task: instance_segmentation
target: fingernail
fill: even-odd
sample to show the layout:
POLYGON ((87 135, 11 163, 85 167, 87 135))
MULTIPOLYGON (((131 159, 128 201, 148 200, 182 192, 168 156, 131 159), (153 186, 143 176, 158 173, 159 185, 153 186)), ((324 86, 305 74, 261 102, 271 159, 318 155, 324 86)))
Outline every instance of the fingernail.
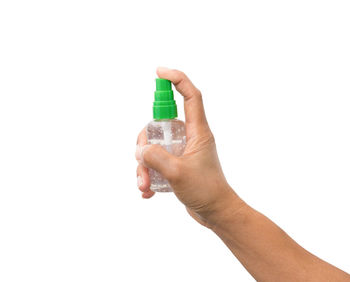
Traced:
POLYGON ((171 70, 169 68, 165 67, 159 67, 158 66, 157 71, 160 72, 171 70))
POLYGON ((139 189, 142 185, 143 183, 143 180, 141 176, 138 176, 137 179, 137 185, 139 189))

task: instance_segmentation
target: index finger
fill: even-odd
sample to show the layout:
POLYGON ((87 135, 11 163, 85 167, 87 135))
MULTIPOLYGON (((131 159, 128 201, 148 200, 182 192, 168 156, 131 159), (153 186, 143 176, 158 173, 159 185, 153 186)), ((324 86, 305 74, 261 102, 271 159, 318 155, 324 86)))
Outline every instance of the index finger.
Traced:
POLYGON ((160 67, 157 69, 157 73, 160 78, 168 79, 172 82, 179 93, 183 95, 184 99, 185 116, 186 120, 186 124, 190 125, 199 126, 207 126, 207 122, 203 105, 202 96, 200 92, 193 84, 187 76, 182 72, 177 70, 160 67))

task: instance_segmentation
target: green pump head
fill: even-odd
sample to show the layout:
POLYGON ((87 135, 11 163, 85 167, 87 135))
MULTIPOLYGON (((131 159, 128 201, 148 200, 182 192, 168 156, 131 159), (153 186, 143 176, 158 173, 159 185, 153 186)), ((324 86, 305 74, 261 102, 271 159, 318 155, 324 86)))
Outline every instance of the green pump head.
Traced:
POLYGON ((172 90, 172 86, 170 81, 165 79, 157 78, 156 81, 156 91, 154 92, 153 115, 154 120, 168 119, 173 119, 177 117, 177 107, 172 90))

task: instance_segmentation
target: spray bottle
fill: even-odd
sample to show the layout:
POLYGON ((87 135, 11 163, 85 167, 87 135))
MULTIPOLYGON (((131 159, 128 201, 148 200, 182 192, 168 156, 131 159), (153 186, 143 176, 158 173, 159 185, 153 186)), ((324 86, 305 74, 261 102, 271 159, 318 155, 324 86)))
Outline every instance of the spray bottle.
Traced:
MULTIPOLYGON (((157 78, 156 81, 156 91, 154 92, 153 115, 154 120, 149 123, 146 127, 146 131, 148 144, 160 144, 165 150, 174 155, 179 156, 183 154, 186 143, 186 138, 185 125, 183 121, 177 119, 177 106, 173 94, 171 82, 169 80, 157 78)), ((153 169, 149 169, 150 180, 151 184, 150 189, 155 192, 172 192, 172 188, 166 179, 159 173, 153 169)))

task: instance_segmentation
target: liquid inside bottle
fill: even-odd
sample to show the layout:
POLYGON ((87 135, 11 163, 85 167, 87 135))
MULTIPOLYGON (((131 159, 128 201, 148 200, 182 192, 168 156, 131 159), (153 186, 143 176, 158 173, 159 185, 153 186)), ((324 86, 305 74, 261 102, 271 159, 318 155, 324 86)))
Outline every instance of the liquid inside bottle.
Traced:
MULTIPOLYGON (((152 121, 148 124, 146 129, 148 144, 159 144, 164 148, 170 153, 176 156, 181 156, 184 151, 186 143, 185 125, 182 121, 175 119, 166 119, 162 120, 156 120, 152 121)), ((155 192, 172 192, 172 189, 168 181, 159 173, 153 169, 149 169, 149 173, 150 179, 151 184, 150 189, 155 192)))

